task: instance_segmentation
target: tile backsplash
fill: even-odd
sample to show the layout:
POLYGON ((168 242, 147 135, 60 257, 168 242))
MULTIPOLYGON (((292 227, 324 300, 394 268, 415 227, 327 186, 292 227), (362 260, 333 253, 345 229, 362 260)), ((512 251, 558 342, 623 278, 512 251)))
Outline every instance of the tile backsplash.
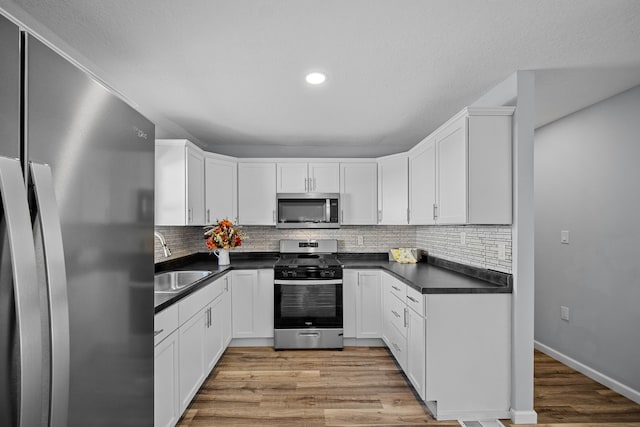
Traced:
POLYGON ((508 273, 512 273, 512 230, 510 225, 498 226, 416 226, 416 247, 426 250, 433 256, 473 266, 495 270, 508 273), (505 260, 499 260, 499 244, 503 244, 505 248, 505 260), (462 231, 466 236, 464 245, 461 241, 462 231))
MULTIPOLYGON (((511 261, 512 241, 511 226, 410 226, 344 226, 339 229, 325 230, 296 229, 284 230, 266 226, 243 226, 246 237, 242 246, 233 250, 239 252, 278 252, 280 239, 338 239, 338 252, 384 252, 393 247, 416 247, 427 250, 433 256, 469 265, 511 273, 512 269, 511 261), (498 260, 499 243, 505 245, 505 260, 498 260), (466 233, 465 245, 461 244, 460 232, 466 233), (358 236, 362 237, 362 245, 358 245, 358 236)), ((155 238, 155 262, 180 257, 205 250, 202 227, 182 227, 160 226, 155 229, 163 234, 172 253, 168 259, 164 257, 159 240, 155 238)))

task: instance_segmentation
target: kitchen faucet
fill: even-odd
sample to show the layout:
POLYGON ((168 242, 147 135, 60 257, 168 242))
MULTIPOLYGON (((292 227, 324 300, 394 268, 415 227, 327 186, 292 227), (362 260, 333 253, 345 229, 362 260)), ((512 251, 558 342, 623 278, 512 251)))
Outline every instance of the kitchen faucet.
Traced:
POLYGON ((164 257, 169 257, 171 254, 171 252, 167 245, 166 241, 163 235, 159 232, 158 231, 154 231, 154 236, 159 239, 160 243, 161 243, 164 255, 164 257))

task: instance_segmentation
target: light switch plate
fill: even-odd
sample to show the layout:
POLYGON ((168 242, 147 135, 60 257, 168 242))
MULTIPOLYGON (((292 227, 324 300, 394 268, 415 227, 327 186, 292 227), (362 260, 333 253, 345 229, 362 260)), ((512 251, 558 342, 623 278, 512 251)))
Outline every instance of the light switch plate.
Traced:
POLYGON ((360 236, 357 236, 357 245, 359 246, 363 246, 364 244, 364 237, 362 235, 358 235, 360 236))
POLYGON ((569 244, 569 231, 567 230, 562 230, 561 233, 561 243, 564 244, 569 244))
POLYGON ((569 321, 569 308, 566 306, 561 306, 561 319, 567 321, 569 321))
POLYGON ((466 232, 462 231, 461 233, 460 231, 460 244, 464 246, 465 244, 466 246, 466 232))

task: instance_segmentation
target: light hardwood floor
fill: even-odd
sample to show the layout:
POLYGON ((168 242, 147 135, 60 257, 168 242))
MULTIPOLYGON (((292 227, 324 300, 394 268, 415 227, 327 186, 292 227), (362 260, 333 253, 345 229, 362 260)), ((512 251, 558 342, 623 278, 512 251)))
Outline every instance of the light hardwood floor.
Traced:
MULTIPOLYGON (((348 347, 341 351, 277 351, 264 347, 230 347, 226 352, 188 408, 178 426, 430 426, 460 426, 454 421, 438 422, 431 417, 425 407, 416 397, 388 351, 384 348, 348 347)), ((617 394, 541 353, 535 352, 535 406, 541 425, 560 425, 564 427, 606 426, 629 427, 640 427, 640 406, 617 394)))

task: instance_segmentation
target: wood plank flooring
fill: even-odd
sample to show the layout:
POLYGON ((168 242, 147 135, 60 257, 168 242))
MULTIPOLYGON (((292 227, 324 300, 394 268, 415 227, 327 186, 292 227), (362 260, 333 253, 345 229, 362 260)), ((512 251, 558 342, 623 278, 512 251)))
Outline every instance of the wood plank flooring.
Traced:
MULTIPOLYGON (((630 400, 541 352, 536 350, 534 354, 534 407, 538 415, 538 425, 570 427, 587 426, 597 426, 640 427, 640 405, 630 400)), ((503 421, 505 425, 510 423, 503 421)))
POLYGON ((415 396, 389 352, 384 348, 348 347, 341 351, 326 350, 278 351, 264 347, 229 347, 185 413, 179 425, 192 427, 199 426, 418 426, 431 425, 460 427, 457 422, 439 422, 434 420, 415 396))
MULTIPOLYGON (((453 426, 460 426, 456 421, 435 421, 414 393, 386 348, 348 347, 341 351, 278 351, 265 347, 229 347, 179 422, 179 426, 453 426)), ((535 352, 535 408, 538 413, 538 426, 585 427, 640 427, 640 406, 541 353, 535 352)), ((509 420, 502 420, 505 425, 510 425, 509 420)))

